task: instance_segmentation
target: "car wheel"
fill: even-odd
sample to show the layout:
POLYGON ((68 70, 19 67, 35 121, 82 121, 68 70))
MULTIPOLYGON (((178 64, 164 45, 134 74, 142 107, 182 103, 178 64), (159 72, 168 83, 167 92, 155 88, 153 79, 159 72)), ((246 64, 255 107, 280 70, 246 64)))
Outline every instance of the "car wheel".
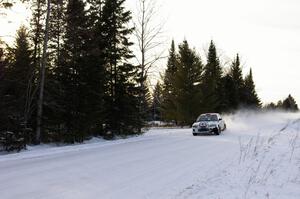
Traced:
POLYGON ((219 135, 220 133, 220 128, 218 128, 220 127, 216 128, 214 133, 216 134, 214 135, 219 135))
POLYGON ((198 134, 194 133, 193 132, 193 136, 196 136, 198 134))

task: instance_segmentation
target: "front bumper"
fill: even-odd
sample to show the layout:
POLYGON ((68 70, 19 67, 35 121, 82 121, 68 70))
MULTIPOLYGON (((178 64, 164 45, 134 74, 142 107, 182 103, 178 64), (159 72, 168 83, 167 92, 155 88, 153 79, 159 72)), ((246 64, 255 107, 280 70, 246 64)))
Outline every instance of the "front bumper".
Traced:
POLYGON ((216 126, 215 128, 193 128, 193 134, 212 134, 217 130, 216 126))

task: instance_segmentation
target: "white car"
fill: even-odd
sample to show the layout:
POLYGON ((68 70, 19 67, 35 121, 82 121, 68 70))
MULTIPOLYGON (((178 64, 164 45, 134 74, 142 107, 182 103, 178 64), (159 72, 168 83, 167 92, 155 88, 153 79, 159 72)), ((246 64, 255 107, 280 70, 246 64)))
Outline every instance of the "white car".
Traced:
POLYGON ((202 134, 214 134, 218 135, 227 128, 224 120, 221 118, 220 114, 216 113, 204 113, 206 114, 201 114, 197 119, 197 120, 192 126, 193 134, 194 136, 202 134))

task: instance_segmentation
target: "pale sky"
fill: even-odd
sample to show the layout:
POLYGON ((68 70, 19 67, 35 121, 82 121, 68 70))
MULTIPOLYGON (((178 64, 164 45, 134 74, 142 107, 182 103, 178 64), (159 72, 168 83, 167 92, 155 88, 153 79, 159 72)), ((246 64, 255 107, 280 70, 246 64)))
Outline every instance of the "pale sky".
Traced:
POLYGON ((12 43, 14 40, 16 30, 23 24, 28 24, 29 17, 29 9, 24 5, 19 3, 12 8, 13 9, 9 9, 3 10, 5 9, 0 9, 0 39, 4 40, 8 43, 12 43))
MULTIPOLYGON (((260 98, 265 102, 277 101, 286 97, 291 93, 300 105, 300 0, 193 0, 156 0, 162 13, 160 17, 167 20, 166 29, 166 33, 169 37, 174 39, 178 45, 185 37, 191 46, 195 47, 201 54, 204 54, 211 39, 215 41, 221 57, 226 61, 234 57, 236 53, 239 53, 243 63, 244 75, 252 66, 257 91, 260 98)), ((129 4, 134 8, 136 0, 128 0, 129 4)))
MULTIPOLYGON (((259 96, 263 102, 275 102, 288 96, 288 94, 292 94, 300 106, 300 10, 300 0, 192 0, 156 0, 160 13, 157 17, 160 21, 166 20, 165 29, 165 35, 169 38, 168 42, 173 38, 178 45, 185 37, 192 47, 196 48, 205 60, 205 52, 211 39, 215 41, 222 60, 226 62, 239 53, 243 63, 244 75, 252 66, 257 91, 259 96)), ((8 17, 1 16, 0 21, 0 36, 7 35, 11 35, 20 24, 25 22, 27 17, 25 8, 19 7, 12 11, 8 17)), ((137 0, 127 0, 127 3, 131 9, 135 9, 137 0)), ((169 47, 169 42, 165 46, 169 47)), ((163 63, 161 67, 166 67, 163 63)))

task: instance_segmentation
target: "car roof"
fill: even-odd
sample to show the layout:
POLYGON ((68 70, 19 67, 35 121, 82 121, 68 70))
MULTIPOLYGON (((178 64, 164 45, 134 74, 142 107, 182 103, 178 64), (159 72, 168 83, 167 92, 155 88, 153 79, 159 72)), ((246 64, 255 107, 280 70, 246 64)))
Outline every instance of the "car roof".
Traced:
POLYGON ((208 115, 215 115, 219 118, 221 118, 220 114, 218 113, 204 113, 199 116, 197 117, 208 115))
POLYGON ((202 113, 204 114, 200 114, 203 115, 219 115, 219 113, 202 113))

